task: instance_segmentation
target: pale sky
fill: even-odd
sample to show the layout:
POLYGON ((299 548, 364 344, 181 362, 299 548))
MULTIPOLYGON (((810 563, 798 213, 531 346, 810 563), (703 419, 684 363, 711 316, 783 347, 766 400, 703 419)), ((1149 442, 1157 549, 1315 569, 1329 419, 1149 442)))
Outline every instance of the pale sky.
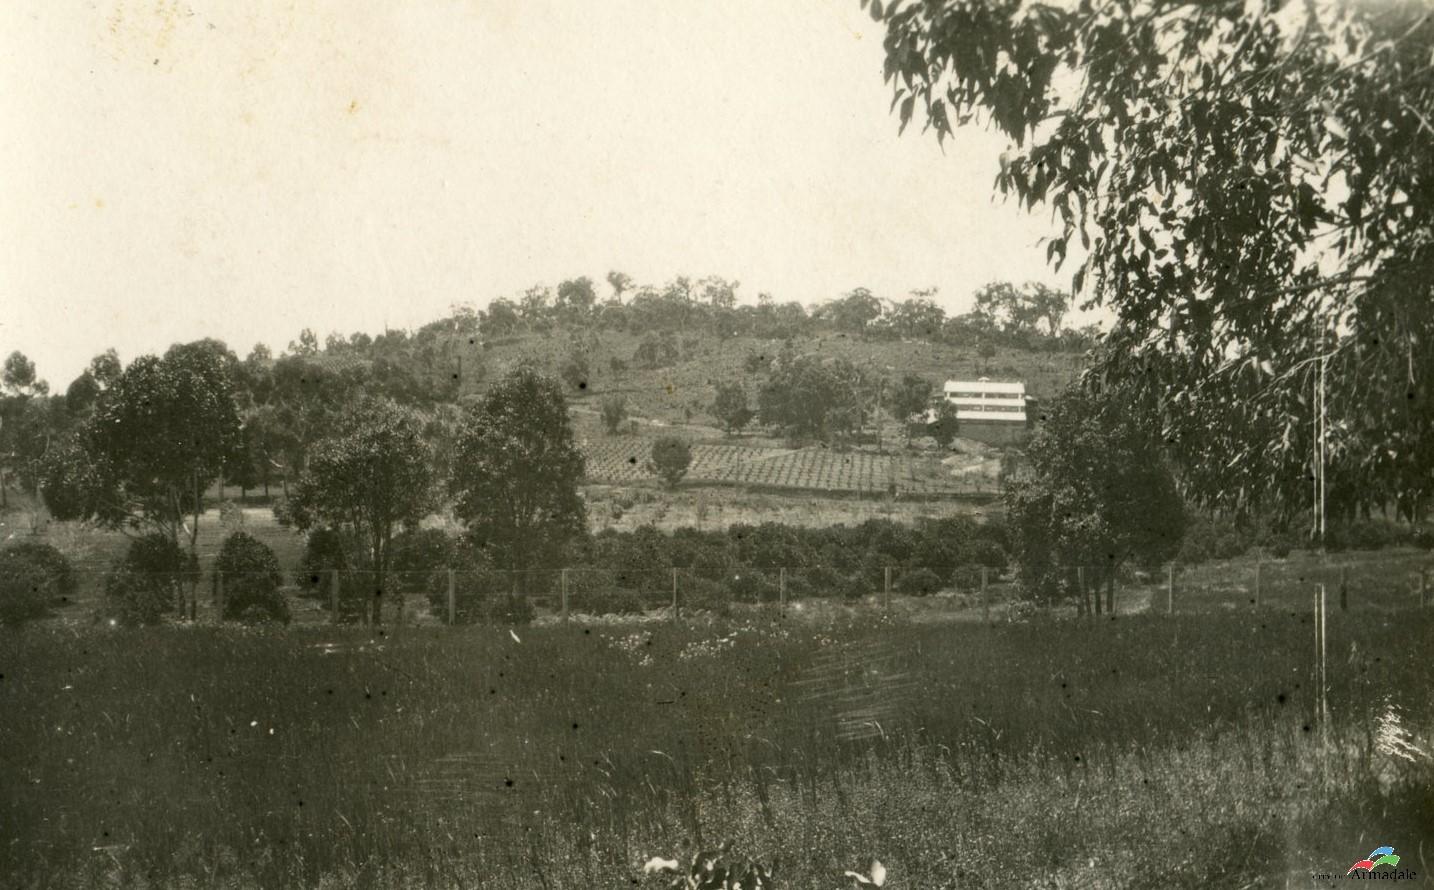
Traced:
POLYGON ((981 130, 961 131, 944 149, 914 128, 900 139, 882 74, 882 32, 852 0, 452 0, 448 2, 223 2, 7 0, 0 9, 0 158, 7 185, 0 207, 0 355, 19 348, 60 391, 93 355, 113 345, 125 361, 180 340, 218 336, 243 356, 257 341, 281 350, 305 326, 320 333, 419 326, 461 301, 482 304, 533 285, 587 274, 600 284, 610 268, 657 285, 679 274, 735 277, 749 302, 761 291, 807 304, 862 285, 887 298, 935 285, 948 311, 966 311, 972 290, 994 279, 1039 280, 1068 288, 1069 274, 1049 271, 1037 239, 1055 230, 1047 212, 1028 216, 992 195, 1003 138, 981 130))

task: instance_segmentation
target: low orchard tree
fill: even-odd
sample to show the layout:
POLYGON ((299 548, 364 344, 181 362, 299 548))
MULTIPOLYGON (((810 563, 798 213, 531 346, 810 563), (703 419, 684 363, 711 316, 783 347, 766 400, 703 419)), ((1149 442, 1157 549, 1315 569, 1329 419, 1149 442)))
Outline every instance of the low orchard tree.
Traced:
POLYGON ((654 440, 649 461, 649 469, 657 475, 667 488, 676 488, 688 472, 692 459, 691 445, 685 439, 675 436, 664 436, 654 440))
POLYGON ((281 591, 282 577, 278 561, 272 549, 249 534, 238 530, 225 538, 215 564, 215 569, 223 579, 223 619, 250 623, 271 621, 287 624, 291 617, 289 606, 281 591))
POLYGON ((105 603, 100 616, 127 626, 155 625, 161 622, 166 614, 184 612, 183 588, 197 583, 200 573, 197 559, 192 551, 186 552, 169 536, 156 532, 134 539, 124 557, 114 565, 105 580, 105 603))
POLYGON ((57 578, 42 562, 16 548, 0 549, 0 624, 17 626, 31 620, 44 617, 57 591, 57 578))
POLYGON ((1126 561, 1154 564, 1171 558, 1179 549, 1186 526, 1185 508, 1157 439, 1117 403, 1089 390, 1072 388, 1052 405, 1045 422, 1026 450, 1029 472, 1008 489, 1007 505, 1021 577, 1030 590, 1048 598, 1063 590, 1075 590, 1081 614, 1101 613, 1100 586, 1106 587, 1105 610, 1113 609, 1115 574, 1126 561))
MULTIPOLYGON (((323 525, 342 531, 370 571, 375 620, 381 621, 381 602, 385 593, 391 546, 397 530, 406 523, 415 523, 427 514, 433 503, 433 464, 429 446, 423 436, 423 421, 416 412, 387 401, 372 401, 361 404, 341 419, 339 432, 315 446, 292 496, 274 511, 280 522, 306 531, 323 525)), ((397 617, 402 620, 403 598, 395 595, 397 617)))
MULTIPOLYGON (((7 565, 14 565, 17 560, 36 566, 44 576, 52 603, 61 604, 71 601, 78 589, 79 580, 68 558, 51 544, 35 540, 21 540, 8 545, 0 553, 0 558, 7 560, 7 565)), ((0 568, 0 575, 5 574, 5 570, 0 568)))

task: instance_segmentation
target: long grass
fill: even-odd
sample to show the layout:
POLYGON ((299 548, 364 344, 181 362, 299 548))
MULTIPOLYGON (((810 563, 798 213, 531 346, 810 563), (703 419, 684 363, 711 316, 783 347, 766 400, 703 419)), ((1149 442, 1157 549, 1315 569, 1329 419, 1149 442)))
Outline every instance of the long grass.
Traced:
POLYGON ((908 886, 1010 886, 1030 878, 1111 886, 1215 886, 1237 874, 1266 881, 1302 868, 1335 868, 1373 836, 1409 849, 1434 821, 1426 769, 1378 757, 1371 726, 1392 700, 1418 732, 1434 723, 1428 669, 1434 650, 1434 613, 1409 611, 1331 627, 1331 754, 1322 757, 1311 682, 1313 646, 1309 621, 1290 615, 1138 617, 1107 622, 921 627, 895 622, 590 629, 406 629, 393 636, 329 629, 262 633, 198 628, 96 633, 32 630, 0 635, 0 823, 6 827, 0 866, 9 886, 315 886, 614 886, 633 877, 639 857, 730 837, 753 852, 779 855, 789 886, 829 886, 838 871, 878 854, 908 886))

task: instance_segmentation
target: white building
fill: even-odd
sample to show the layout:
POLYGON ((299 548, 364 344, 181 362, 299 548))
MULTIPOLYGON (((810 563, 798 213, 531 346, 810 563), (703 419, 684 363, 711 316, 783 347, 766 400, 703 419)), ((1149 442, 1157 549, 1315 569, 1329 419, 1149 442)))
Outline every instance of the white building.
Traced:
POLYGON ((943 387, 944 400, 955 407, 959 436, 996 445, 1008 445, 1017 444, 1024 440, 1028 431, 1033 400, 1026 396, 1024 382, 992 381, 984 377, 974 381, 948 380, 943 387))
POLYGON ((974 421, 1010 422, 1024 425, 1027 421, 1027 403, 1024 382, 1011 382, 993 381, 983 377, 975 381, 948 380, 943 388, 946 401, 956 407, 957 422, 974 421))

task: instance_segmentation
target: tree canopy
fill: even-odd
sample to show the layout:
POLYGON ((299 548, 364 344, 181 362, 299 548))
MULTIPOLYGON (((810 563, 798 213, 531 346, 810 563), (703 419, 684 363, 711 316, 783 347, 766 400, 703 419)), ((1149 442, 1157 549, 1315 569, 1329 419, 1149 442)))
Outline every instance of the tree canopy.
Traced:
MULTIPOLYGON (((46 461, 43 485, 44 499, 57 519, 88 519, 110 527, 147 525, 173 539, 178 539, 186 513, 197 510, 199 494, 219 476, 226 462, 236 461, 242 447, 239 416, 228 366, 222 353, 201 343, 174 347, 162 358, 151 355, 135 359, 103 393, 70 447, 57 449, 46 461)), ((190 531, 191 541, 197 532, 197 511, 190 531)))
POLYGON ((1185 528, 1185 508, 1172 473, 1162 457, 1158 443, 1117 403, 1077 387, 1055 401, 1027 450, 1029 472, 1008 489, 1007 503, 1023 579, 1031 589, 1049 594, 1062 585, 1078 586, 1083 611, 1089 606, 1085 599, 1088 590, 1097 590, 1095 609, 1099 611, 1099 585, 1112 585, 1115 572, 1129 559, 1151 564, 1171 558, 1179 548, 1185 528))
POLYGON ((1430 384, 1434 379, 1434 312, 1429 311, 1434 265, 1434 80, 1434 21, 1427 4, 1413 0, 1311 3, 1147 0, 1050 4, 995 0, 934 0, 906 3, 861 2, 885 27, 885 74, 902 127, 917 119, 943 140, 956 126, 985 121, 1013 142, 996 175, 996 189, 1024 206, 1049 205, 1060 222, 1046 249, 1053 264, 1078 257, 1072 289, 1090 304, 1109 307, 1117 318, 1092 374, 1123 383, 1162 422, 1163 434, 1182 459, 1195 498, 1240 510, 1270 508, 1291 512, 1308 504, 1315 389, 1322 369, 1330 390, 1329 451, 1334 502, 1368 508, 1371 498, 1393 497, 1411 514, 1434 485, 1430 384))
POLYGON ((377 598, 385 594, 390 549, 396 529, 404 523, 418 523, 433 505, 433 459, 420 416, 412 410, 381 399, 360 404, 343 416, 337 433, 319 442, 309 455, 307 465, 293 493, 276 511, 281 520, 303 530, 327 526, 347 531, 361 546, 373 573, 373 589, 377 598))
POLYGON ((526 569, 557 555, 569 541, 586 531, 586 511, 577 487, 584 471, 584 459, 576 446, 562 387, 555 379, 523 365, 496 382, 465 420, 459 435, 450 491, 455 500, 455 514, 466 524, 472 540, 501 568, 526 569))

